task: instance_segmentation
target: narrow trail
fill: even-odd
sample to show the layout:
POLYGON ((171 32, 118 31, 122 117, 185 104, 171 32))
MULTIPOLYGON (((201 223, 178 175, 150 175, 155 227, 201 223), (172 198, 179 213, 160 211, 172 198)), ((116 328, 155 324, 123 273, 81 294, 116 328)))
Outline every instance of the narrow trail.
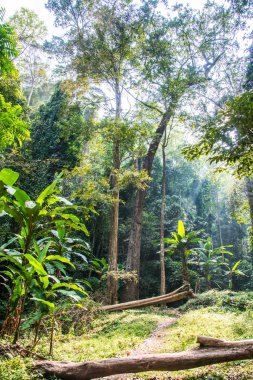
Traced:
MULTIPOLYGON (((163 345, 166 339, 166 330, 171 326, 178 320, 179 316, 175 317, 169 317, 158 323, 157 327, 149 337, 137 347, 131 351, 127 352, 127 356, 133 357, 146 354, 150 354, 158 351, 163 345)), ((134 379, 133 374, 124 374, 120 375, 116 375, 107 377, 99 378, 106 380, 130 380, 134 379)), ((100 379, 95 379, 98 380, 100 379)))
POLYGON ((166 337, 166 332, 165 330, 172 325, 178 320, 174 317, 170 317, 158 323, 157 327, 151 335, 143 342, 136 348, 131 351, 129 355, 130 356, 138 356, 144 354, 150 354, 162 347, 166 337))

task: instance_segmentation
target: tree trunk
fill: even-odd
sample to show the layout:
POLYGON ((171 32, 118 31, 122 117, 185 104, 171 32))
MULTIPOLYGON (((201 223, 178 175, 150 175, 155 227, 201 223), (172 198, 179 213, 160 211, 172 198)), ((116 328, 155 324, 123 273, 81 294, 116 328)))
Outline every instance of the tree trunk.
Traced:
POLYGON ((35 368, 44 372, 48 375, 52 375, 65 380, 86 380, 119 374, 144 372, 151 371, 174 371, 183 370, 215 364, 239 360, 253 359, 253 341, 224 342, 218 339, 205 337, 198 337, 197 341, 201 344, 199 348, 192 349, 187 351, 169 354, 153 354, 134 357, 118 358, 106 359, 98 361, 93 361, 80 363, 62 362, 39 361, 35 362, 35 368))
MULTIPOLYGON (((145 189, 138 189, 137 191, 130 234, 128 248, 126 270, 130 272, 136 272, 139 280, 140 264, 140 253, 141 241, 142 223, 142 219, 145 197, 147 192, 147 188, 145 189)), ((151 142, 147 153, 144 159, 142 169, 146 171, 149 176, 151 173, 154 158, 163 135, 168 123, 171 118, 173 114, 176 103, 176 100, 174 100, 171 105, 164 114, 153 138, 151 142)), ((123 291, 123 301, 129 301, 134 300, 139 298, 139 283, 131 279, 126 282, 123 291)))
POLYGON ((117 272, 118 250, 118 230, 119 208, 119 187, 118 180, 120 165, 120 143, 117 136, 118 135, 117 131, 120 117, 121 109, 121 94, 118 83, 116 83, 115 90, 116 102, 115 125, 115 134, 113 144, 113 164, 111 184, 112 190, 112 204, 110 224, 109 242, 108 257, 108 275, 107 280, 108 300, 111 305, 117 303, 118 297, 118 285, 117 272))
POLYGON ((246 177, 245 179, 247 194, 250 210, 250 214, 251 222, 252 232, 253 230, 253 185, 252 178, 246 177))
POLYGON ((184 250, 182 253, 182 270, 183 284, 189 284, 189 276, 187 260, 186 252, 184 250))
POLYGON ((162 186, 162 190, 161 211, 161 222, 160 243, 160 259, 161 275, 160 290, 160 294, 162 295, 166 293, 166 282, 165 271, 164 250, 164 235, 165 215, 165 205, 166 185, 166 161, 165 144, 163 144, 162 147, 162 159, 163 165, 162 186))
POLYGON ((161 304, 166 304, 174 302, 191 297, 194 297, 193 292, 190 290, 188 285, 187 285, 178 289, 173 292, 161 296, 144 299, 142 300, 132 301, 115 305, 104 306, 100 308, 100 310, 107 311, 111 311, 124 310, 137 308, 144 307, 161 304))
MULTIPOLYGON (((220 241, 220 245, 223 246, 222 230, 221 226, 220 215, 219 203, 218 192, 216 189, 216 197, 217 213, 217 221, 219 237, 220 241)), ((222 254, 223 260, 224 261, 225 261, 224 254, 222 254)))

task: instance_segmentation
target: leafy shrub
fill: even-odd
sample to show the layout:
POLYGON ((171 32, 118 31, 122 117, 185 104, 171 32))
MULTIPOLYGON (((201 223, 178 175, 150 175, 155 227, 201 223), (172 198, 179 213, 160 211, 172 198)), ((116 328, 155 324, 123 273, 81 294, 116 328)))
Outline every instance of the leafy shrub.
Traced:
POLYGON ((222 291, 212 290, 198 295, 198 297, 194 299, 191 299, 179 309, 182 311, 192 310, 205 307, 209 307, 222 309, 230 311, 244 311, 248 309, 253 309, 253 292, 244 292, 222 291))

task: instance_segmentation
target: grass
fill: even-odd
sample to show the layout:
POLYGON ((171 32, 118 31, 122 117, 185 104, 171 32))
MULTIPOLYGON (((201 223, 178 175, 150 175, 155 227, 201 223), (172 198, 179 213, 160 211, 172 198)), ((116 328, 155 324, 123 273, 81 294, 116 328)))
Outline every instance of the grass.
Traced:
MULTIPOLYGON (((127 354, 128 351, 136 347, 146 338, 147 338, 156 327, 157 323, 164 318, 162 314, 151 313, 148 309, 147 311, 126 311, 119 313, 112 313, 104 314, 92 322, 90 332, 74 338, 72 335, 59 335, 56 339, 54 351, 54 360, 63 360, 80 361, 100 359, 114 357, 127 354)), ((40 345, 40 352, 48 350, 48 344, 40 345)))
MULTIPOLYGON (((235 312, 223 311, 218 312, 209 307, 196 310, 192 310, 183 315, 179 320, 166 331, 164 341, 163 348, 153 352, 177 352, 187 350, 197 346, 196 341, 196 336, 201 335, 209 336, 228 340, 253 339, 253 313, 249 311, 236 313, 235 312)), ((159 374, 157 373, 147 373, 139 376, 141 378, 149 379, 184 380, 198 380, 202 379, 213 380, 248 380, 253 379, 253 361, 244 361, 233 363, 228 363, 184 371, 159 374)))
MULTIPOLYGON (((156 327, 158 322, 164 318, 164 311, 150 312, 150 308, 145 310, 127 311, 119 313, 108 313, 100 314, 93 320, 89 324, 89 330, 84 328, 85 333, 79 336, 71 334, 61 334, 59 331, 55 339, 53 360, 60 360, 80 361, 93 360, 126 355, 128 351, 136 347, 151 334, 156 327)), ((30 371, 31 365, 31 360, 27 360, 17 357, 0 361, 0 380, 35 380, 44 378, 39 374, 30 371)), ((42 355, 47 355, 48 349, 48 339, 44 338, 37 347, 37 351, 42 355)), ((28 340, 23 340, 22 344, 27 344, 28 340)))
MULTIPOLYGON (((152 333, 160 321, 171 316, 172 310, 168 309, 148 308, 141 310, 135 310, 116 313, 99 314, 89 321, 89 328, 84 327, 81 335, 76 336, 71 329, 63 328, 64 334, 59 327, 55 338, 54 353, 53 360, 60 360, 81 361, 107 358, 127 355, 129 351, 136 347, 152 333)), ((214 291, 201 295, 201 299, 190 301, 184 306, 184 312, 175 324, 167 329, 162 339, 163 343, 156 352, 172 352, 183 351, 195 347, 196 335, 205 335, 230 340, 253 338, 253 313, 249 307, 252 299, 252 294, 241 294, 241 300, 238 294, 231 294, 231 292, 224 292, 217 295, 214 291), (232 302, 232 307, 229 307, 228 297, 232 302), (234 303, 241 306, 235 308, 234 303), (212 304, 206 308, 206 303, 212 304)), ((147 373, 135 376, 136 379, 190 380, 253 380, 253 361, 242 361, 241 362, 221 364, 185 371, 166 373, 147 373)), ((17 357, 9 359, 3 359, 0 363, 0 380, 35 380, 42 379, 41 375, 30 371, 31 360, 17 357)), ((48 351, 48 338, 44 337, 37 349, 40 354, 46 355, 48 351)), ((25 345, 28 341, 20 342, 25 345)))

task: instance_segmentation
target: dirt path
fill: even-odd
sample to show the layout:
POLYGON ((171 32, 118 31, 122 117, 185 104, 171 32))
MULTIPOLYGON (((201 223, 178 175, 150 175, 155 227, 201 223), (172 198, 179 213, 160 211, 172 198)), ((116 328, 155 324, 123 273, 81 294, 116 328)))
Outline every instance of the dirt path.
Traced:
MULTIPOLYGON (((166 339, 166 329, 171 326, 177 321, 178 317, 169 317, 158 323, 157 327, 151 335, 143 342, 136 348, 128 352, 126 356, 137 356, 146 354, 150 354, 158 350, 162 346, 166 339)), ((116 375, 108 377, 104 377, 100 379, 106 380, 130 380, 134 379, 133 374, 123 374, 121 375, 116 375)))
POLYGON ((136 348, 132 350, 129 356, 138 356, 144 354, 150 354, 162 347, 166 337, 166 332, 165 330, 176 322, 177 318, 175 318, 169 317, 171 318, 167 318, 159 323, 156 329, 149 338, 148 338, 136 348))

